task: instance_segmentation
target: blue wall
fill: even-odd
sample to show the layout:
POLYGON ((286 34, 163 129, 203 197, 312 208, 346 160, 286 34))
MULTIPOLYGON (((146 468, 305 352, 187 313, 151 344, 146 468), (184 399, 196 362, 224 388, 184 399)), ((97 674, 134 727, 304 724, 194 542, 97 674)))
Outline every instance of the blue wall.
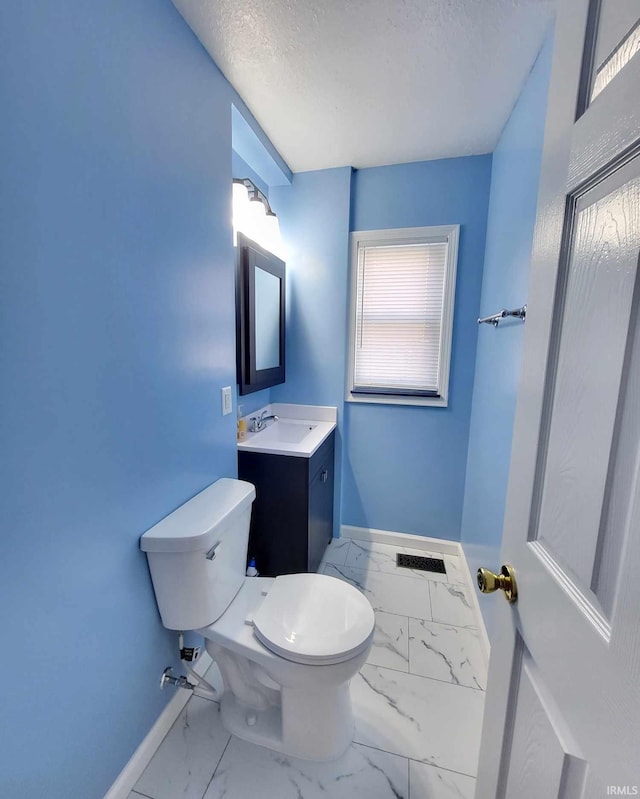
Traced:
POLYGON ((342 523, 458 540, 460 531, 476 341, 476 322, 480 295, 492 156, 487 155, 358 170, 353 174, 351 230, 454 224, 461 224, 461 231, 455 305, 449 407, 437 408, 345 403, 346 419, 342 523))
POLYGON ((291 183, 292 174, 289 168, 269 139, 264 133, 240 96, 233 89, 232 124, 232 137, 233 147, 239 157, 257 173, 266 184, 275 186, 287 185, 291 183))
POLYGON ((340 520, 340 500, 343 436, 343 414, 346 337, 349 227, 351 168, 344 168, 294 174, 291 186, 271 188, 270 198, 280 220, 287 270, 286 384, 271 388, 271 399, 275 402, 284 402, 338 406, 339 421, 336 443, 336 471, 334 513, 334 534, 338 535, 340 520))
MULTIPOLYGON (((488 315, 504 307, 518 307, 526 302, 531 249, 534 227, 553 38, 549 35, 507 124, 494 153, 481 307, 481 315, 488 315)), ((478 330, 478 337, 461 540, 473 574, 480 565, 498 567, 499 559, 523 334, 523 325, 515 320, 503 323, 497 328, 485 326, 478 330)), ((491 600, 481 604, 489 631, 491 627, 491 600)))
POLYGON ((16 678, 1 681, 0 796, 24 799, 100 799, 149 729, 170 696, 157 690, 161 668, 173 661, 174 636, 161 628, 144 555, 138 551, 139 534, 218 477, 236 475, 235 415, 220 416, 220 387, 235 383, 234 276, 231 230, 231 89, 168 0, 115 0, 106 4, 67 0, 55 4, 27 0, 2 5, 0 12, 0 103, 3 108, 0 261, 0 365, 4 388, 0 414, 3 547, 0 580, 5 666, 16 678))
POLYGON ((268 197, 269 195, 269 186, 261 176, 257 173, 254 170, 234 149, 232 152, 232 178, 250 178, 258 188, 268 197))

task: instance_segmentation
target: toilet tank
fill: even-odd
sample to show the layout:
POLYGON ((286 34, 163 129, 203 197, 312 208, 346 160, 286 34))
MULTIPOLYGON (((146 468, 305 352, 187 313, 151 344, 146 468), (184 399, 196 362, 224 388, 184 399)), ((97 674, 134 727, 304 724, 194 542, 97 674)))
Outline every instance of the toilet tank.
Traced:
POLYGON ((159 522, 141 536, 140 547, 147 555, 157 603, 163 624, 166 628, 178 630, 192 630, 211 624, 223 614, 243 584, 245 575, 251 508, 256 491, 252 484, 234 479, 224 478, 212 484, 159 522))

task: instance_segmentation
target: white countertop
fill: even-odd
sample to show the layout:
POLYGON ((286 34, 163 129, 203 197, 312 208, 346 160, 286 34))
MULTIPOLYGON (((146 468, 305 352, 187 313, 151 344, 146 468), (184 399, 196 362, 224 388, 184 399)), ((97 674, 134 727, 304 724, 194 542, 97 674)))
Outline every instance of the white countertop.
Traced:
POLYGON ((247 429, 246 438, 242 441, 238 441, 238 450, 270 454, 309 458, 313 455, 337 425, 337 408, 329 406, 314 406, 273 403, 246 416, 247 429), (252 417, 259 417, 265 410, 267 415, 278 415, 278 421, 269 421, 266 428, 256 433, 248 432, 252 417))

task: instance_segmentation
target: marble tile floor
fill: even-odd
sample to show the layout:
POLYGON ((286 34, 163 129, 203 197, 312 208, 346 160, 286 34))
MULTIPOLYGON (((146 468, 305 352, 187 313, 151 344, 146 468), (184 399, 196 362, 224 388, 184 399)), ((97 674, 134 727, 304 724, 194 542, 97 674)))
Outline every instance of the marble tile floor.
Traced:
MULTIPOLYGON (((471 590, 457 557, 349 539, 338 539, 329 546, 319 570, 353 584, 369 598, 376 614, 376 634, 368 661, 351 684, 356 726, 354 742, 339 762, 313 763, 290 758, 230 736, 222 727, 216 702, 192 696, 129 796, 134 799, 321 799, 473 799, 486 681, 486 669, 470 596, 471 590), (395 567, 395 552, 443 557, 447 574, 436 574, 395 567)), ((216 683, 220 680, 215 663, 207 676, 216 683)))

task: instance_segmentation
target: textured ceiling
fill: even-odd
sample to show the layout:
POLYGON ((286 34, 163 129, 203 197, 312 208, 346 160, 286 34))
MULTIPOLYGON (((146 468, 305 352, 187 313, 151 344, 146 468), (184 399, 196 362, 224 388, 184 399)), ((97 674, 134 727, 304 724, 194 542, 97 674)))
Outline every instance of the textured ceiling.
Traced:
POLYGON ((491 152, 517 98, 554 14, 555 0, 174 0, 175 4, 294 172, 346 165, 361 167, 491 152))

